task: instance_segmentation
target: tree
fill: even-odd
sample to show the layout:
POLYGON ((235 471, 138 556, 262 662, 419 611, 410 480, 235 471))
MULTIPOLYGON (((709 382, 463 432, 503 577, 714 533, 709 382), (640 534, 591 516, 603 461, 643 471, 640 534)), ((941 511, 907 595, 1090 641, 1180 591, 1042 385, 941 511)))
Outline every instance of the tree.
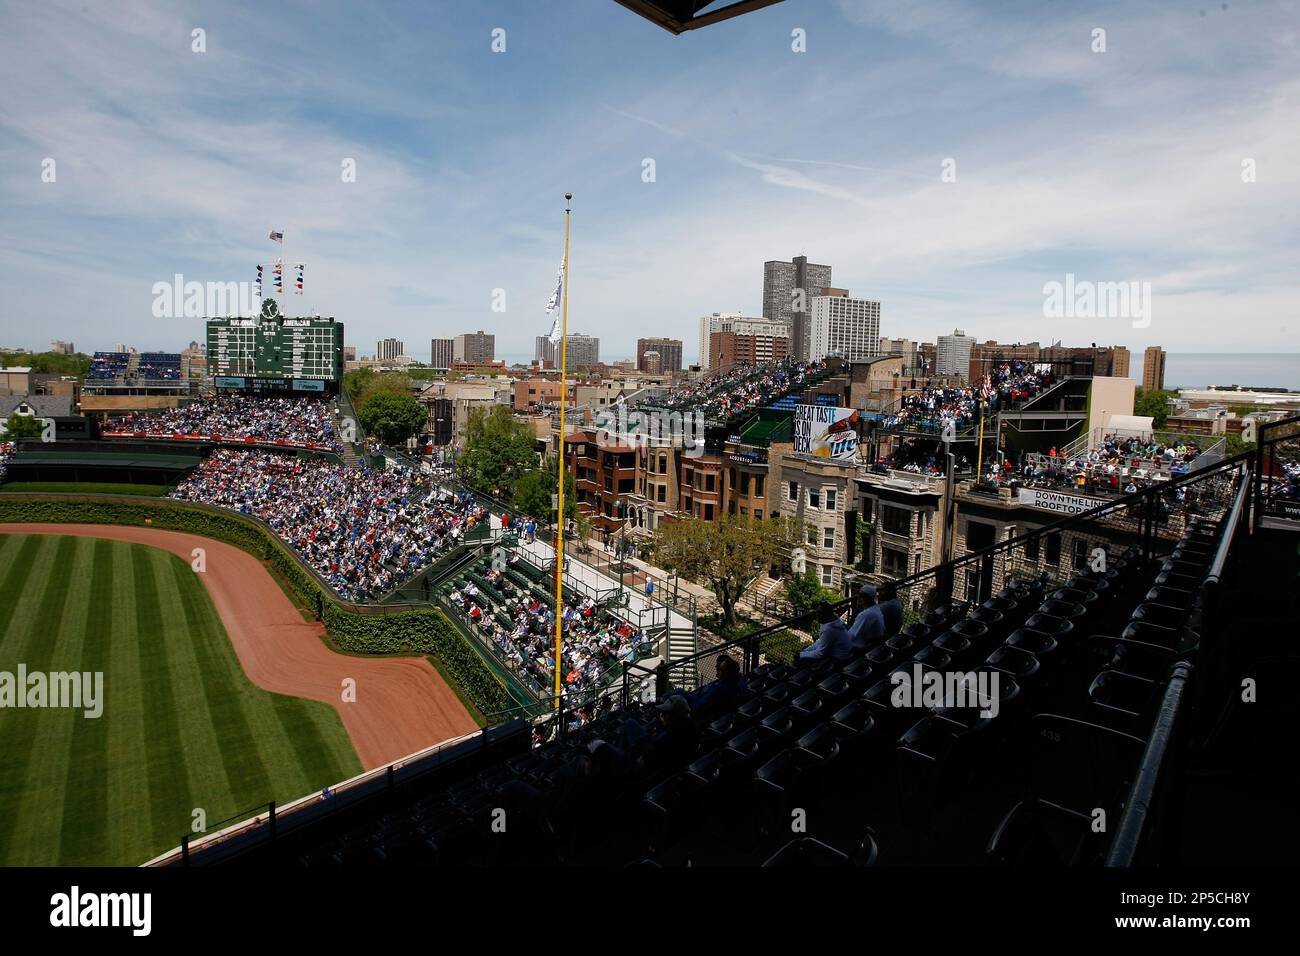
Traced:
MULTIPOLYGON (((512 491, 515 483, 524 473, 537 467, 537 455, 532 434, 527 424, 515 419, 507 406, 494 406, 490 410, 480 409, 471 413, 466 428, 464 450, 456 462, 457 477, 467 486, 481 493, 499 495, 512 491)), ((549 495, 545 514, 549 514, 549 495)))
POLYGON ((344 373, 342 385, 344 391, 348 397, 355 405, 358 401, 360 396, 378 375, 372 368, 364 367, 344 373))
POLYGON ((653 547, 654 559, 659 566, 693 580, 709 584, 722 610, 724 628, 736 625, 736 606, 750 585, 773 564, 785 561, 790 551, 799 545, 799 525, 795 522, 779 519, 763 521, 747 517, 724 515, 718 521, 690 520, 663 522, 655 531, 653 547))
POLYGON ((42 435, 44 428, 44 419, 36 416, 25 416, 15 413, 10 416, 5 424, 4 441, 15 441, 22 438, 36 438, 42 435))
POLYGON ((1177 392, 1169 391, 1140 389, 1135 397, 1134 408, 1134 414, 1138 416, 1150 416, 1153 420, 1153 429, 1160 430, 1166 426, 1169 415, 1169 400, 1177 396, 1177 392))
POLYGON ((354 405, 359 413, 363 410, 366 404, 378 395, 387 394, 410 396, 414 390, 410 376, 404 372, 391 372, 375 375, 367 381, 363 383, 357 396, 353 399, 354 405))
POLYGON ((835 592, 823 587, 815 571, 809 568, 801 575, 794 575, 785 582, 786 595, 795 615, 801 616, 811 612, 823 601, 836 602, 841 597, 835 592))
POLYGON ((7 353, 0 356, 0 366, 29 366, 35 374, 52 374, 76 376, 83 379, 88 372, 91 362, 91 357, 80 353, 69 355, 53 352, 40 353, 7 353))
MULTIPOLYGON (((556 471, 557 466, 554 459, 549 459, 543 466, 520 472, 511 486, 511 504, 518 512, 549 521, 554 511, 552 500, 557 488, 556 471)), ((573 474, 565 472, 565 516, 572 518, 576 512, 576 493, 573 474)))
POLYGON ((410 437, 419 433, 426 422, 426 414, 423 406, 413 396, 383 392, 372 396, 358 414, 361 424, 368 433, 387 445, 400 445, 410 437))

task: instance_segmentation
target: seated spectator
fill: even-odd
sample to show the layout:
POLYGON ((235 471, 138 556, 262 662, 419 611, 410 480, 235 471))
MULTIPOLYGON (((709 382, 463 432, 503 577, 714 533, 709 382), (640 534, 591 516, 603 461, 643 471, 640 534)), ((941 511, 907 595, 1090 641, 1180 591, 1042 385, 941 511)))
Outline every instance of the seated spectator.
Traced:
POLYGON ((885 639, 889 639, 899 633, 903 626, 905 616, 903 606, 897 595, 897 586, 891 583, 882 586, 879 591, 879 606, 884 619, 885 629, 885 639))
POLYGON ((860 652, 872 648, 885 639, 886 626, 882 610, 878 605, 876 589, 870 585, 863 585, 854 604, 859 610, 849 630, 853 651, 860 652))
POLYGON ((795 663, 818 660, 825 658, 840 661, 848 660, 853 655, 853 640, 848 628, 828 602, 821 602, 818 611, 818 621, 822 625, 818 639, 809 647, 795 654, 795 663))
POLYGON ((741 675, 740 666, 735 659, 728 655, 721 655, 716 664, 716 679, 700 688, 687 697, 693 715, 699 723, 710 721, 740 704, 747 692, 747 683, 741 675))

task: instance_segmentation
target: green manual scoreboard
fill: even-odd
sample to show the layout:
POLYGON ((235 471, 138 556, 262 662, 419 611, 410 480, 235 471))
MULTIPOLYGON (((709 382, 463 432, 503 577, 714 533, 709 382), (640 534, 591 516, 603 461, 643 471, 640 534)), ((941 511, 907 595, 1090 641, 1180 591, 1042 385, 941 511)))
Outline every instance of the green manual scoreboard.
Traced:
POLYGON ((292 318, 279 315, 272 299, 263 303, 262 314, 255 318, 228 318, 207 320, 207 363, 217 388, 262 391, 336 392, 343 373, 343 325, 332 318, 306 317, 292 318))

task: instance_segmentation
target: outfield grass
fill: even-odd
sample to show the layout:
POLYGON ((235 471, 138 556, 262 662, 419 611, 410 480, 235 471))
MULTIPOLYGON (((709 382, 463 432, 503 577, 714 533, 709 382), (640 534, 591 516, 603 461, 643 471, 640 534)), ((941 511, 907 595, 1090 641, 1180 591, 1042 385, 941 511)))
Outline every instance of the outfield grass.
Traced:
POLYGON ((0 492, 31 493, 88 494, 112 494, 157 497, 165 496, 171 489, 170 485, 147 484, 72 482, 12 482, 0 485, 0 492))
POLYGON ((19 661, 32 671, 103 671, 105 704, 97 720, 70 709, 0 709, 0 865, 136 865, 175 845, 190 830, 195 808, 203 809, 209 826, 273 799, 285 802, 361 772, 361 765, 336 712, 327 704, 269 693, 253 686, 244 674, 205 589, 187 563, 160 549, 110 540, 47 535, 0 535, 0 671, 16 673, 19 661))

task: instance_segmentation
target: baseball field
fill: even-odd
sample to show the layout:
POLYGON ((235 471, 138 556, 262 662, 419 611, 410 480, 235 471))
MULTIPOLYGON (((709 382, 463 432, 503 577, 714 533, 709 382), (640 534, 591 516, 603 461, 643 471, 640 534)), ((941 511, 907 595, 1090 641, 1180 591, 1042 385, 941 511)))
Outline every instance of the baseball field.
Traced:
POLYGON ((200 810, 209 826, 273 799, 287 801, 359 773, 362 765, 337 710, 327 703, 272 693, 254 686, 246 675, 207 590, 186 560, 160 548, 104 538, 46 534, 0 534, 0 673, 103 672, 102 714, 89 718, 81 708, 0 707, 0 865, 136 865, 177 844, 200 810))

